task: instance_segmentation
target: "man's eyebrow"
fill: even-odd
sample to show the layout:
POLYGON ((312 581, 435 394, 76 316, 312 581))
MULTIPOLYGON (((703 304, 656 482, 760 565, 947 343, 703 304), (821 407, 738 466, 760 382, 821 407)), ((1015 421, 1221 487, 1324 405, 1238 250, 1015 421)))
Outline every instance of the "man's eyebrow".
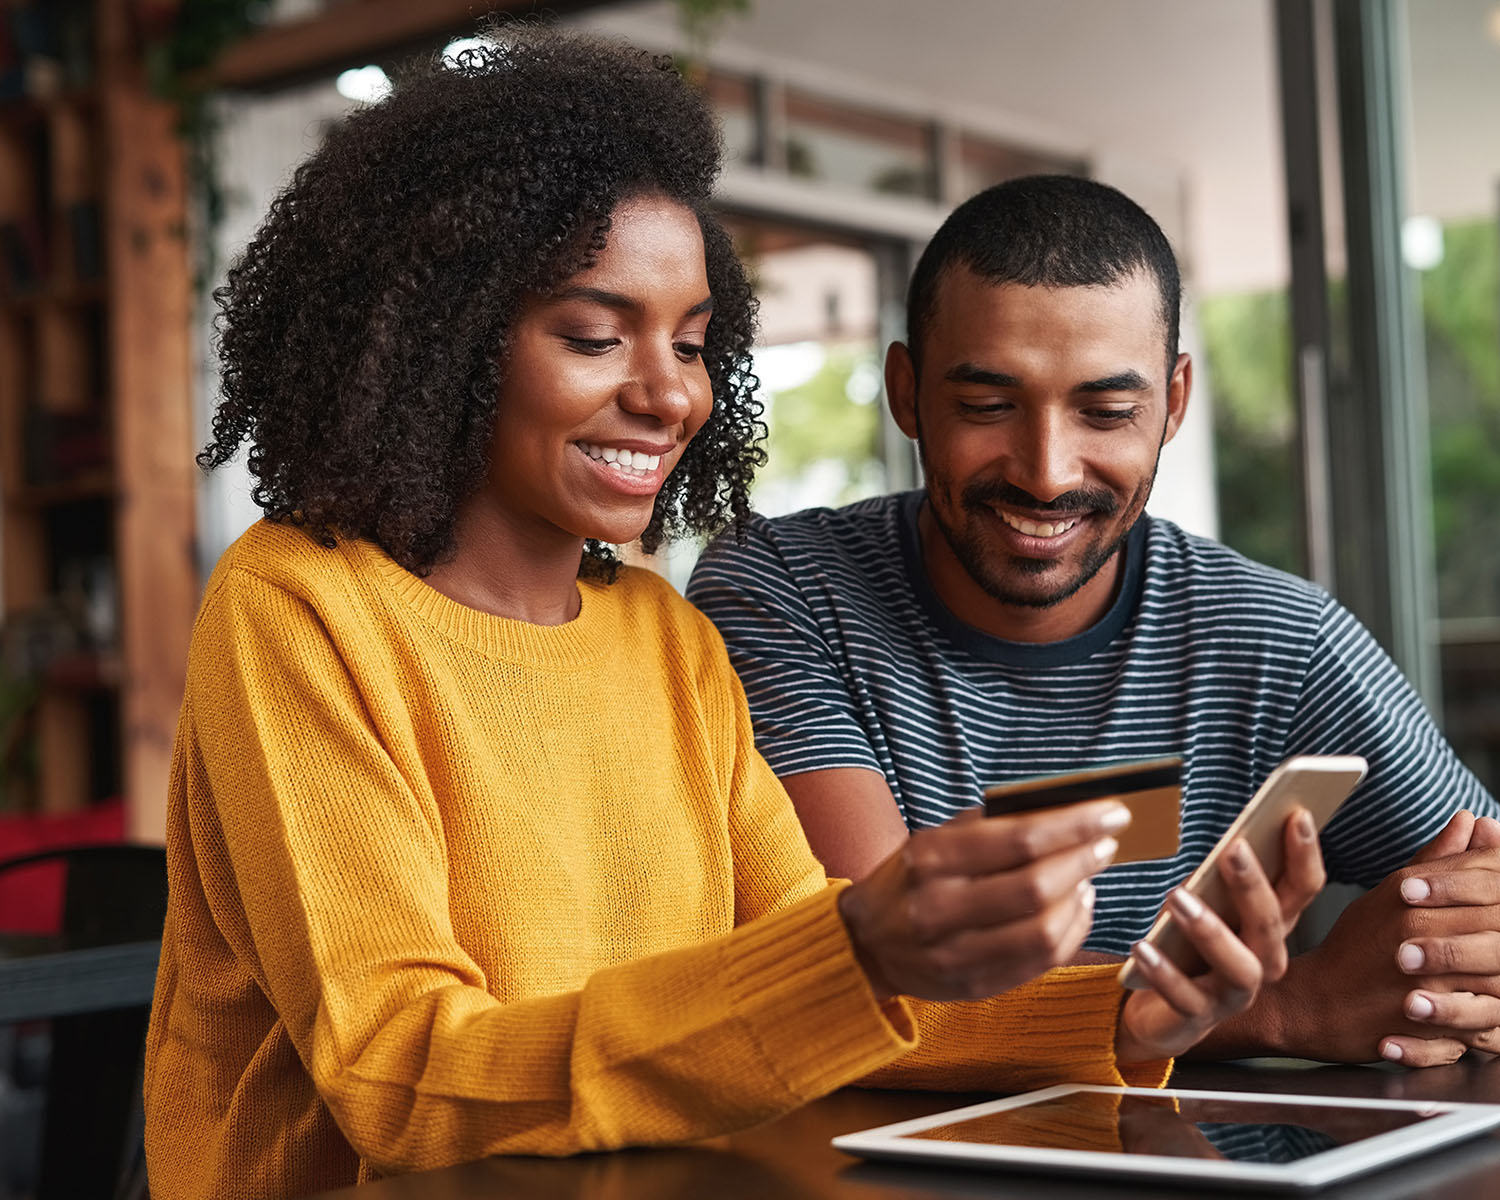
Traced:
POLYGON ((1151 383, 1142 375, 1131 368, 1115 374, 1081 383, 1074 390, 1081 393, 1130 392, 1141 392, 1151 390, 1151 383))
POLYGON ((945 373, 944 378, 950 382, 975 384, 1003 388, 1017 388, 1021 386, 1020 379, 1007 373, 989 370, 971 363, 965 362, 954 366, 945 373))
MULTIPOLYGON (((584 286, 573 286, 554 293, 553 300, 558 301, 583 300, 599 304, 605 307, 621 311, 638 312, 644 307, 641 301, 626 295, 601 289, 584 286)), ((714 302, 711 295, 687 310, 686 316, 696 316, 713 310, 714 302)))

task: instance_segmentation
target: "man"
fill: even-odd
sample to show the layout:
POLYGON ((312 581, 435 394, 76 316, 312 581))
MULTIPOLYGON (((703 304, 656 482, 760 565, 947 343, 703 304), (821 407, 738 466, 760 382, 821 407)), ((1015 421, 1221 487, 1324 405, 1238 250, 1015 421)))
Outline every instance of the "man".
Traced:
POLYGON ((909 289, 909 340, 888 350, 886 388, 895 421, 918 445, 927 482, 921 491, 752 524, 745 544, 722 538, 701 561, 687 593, 721 628, 751 700, 759 746, 792 794, 812 845, 831 873, 860 878, 909 835, 977 803, 984 785, 1128 759, 1182 754, 1185 764, 1181 849, 1174 859, 1111 868, 1101 876, 1089 951, 1122 956, 1145 932, 1169 888, 1190 873, 1274 765, 1294 753, 1361 753, 1370 776, 1324 831, 1329 877, 1374 888, 1242 1018, 1222 1025, 1200 1052, 1222 1056, 1270 1053, 1431 1065, 1500 1041, 1500 824, 1495 801, 1456 759, 1411 688, 1361 625, 1323 591, 1144 514, 1161 447, 1178 431, 1191 392, 1192 362, 1177 351, 1180 280, 1164 234, 1138 206, 1108 186, 1070 177, 1032 177, 989 188, 954 211, 922 255, 909 289))

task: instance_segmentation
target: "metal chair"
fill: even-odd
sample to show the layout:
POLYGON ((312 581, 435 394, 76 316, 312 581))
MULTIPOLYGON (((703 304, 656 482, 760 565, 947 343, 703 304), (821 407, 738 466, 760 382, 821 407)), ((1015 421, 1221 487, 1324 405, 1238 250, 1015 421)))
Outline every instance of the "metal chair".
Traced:
MULTIPOLYGON (((104 1006, 97 993, 110 980, 95 970, 86 982, 90 996, 70 995, 86 985, 74 972, 60 971, 51 991, 46 992, 33 1015, 50 1019, 50 1048, 36 1199, 114 1197, 144 1192, 141 1144, 141 1061, 150 1003, 140 1004, 140 979, 133 978, 118 994, 123 1004, 104 1006)), ((21 959, 16 965, 45 972, 49 958, 72 964, 97 948, 160 941, 166 906, 166 855, 161 847, 113 844, 49 850, 0 862, 0 876, 22 871, 65 873, 58 955, 21 959)))

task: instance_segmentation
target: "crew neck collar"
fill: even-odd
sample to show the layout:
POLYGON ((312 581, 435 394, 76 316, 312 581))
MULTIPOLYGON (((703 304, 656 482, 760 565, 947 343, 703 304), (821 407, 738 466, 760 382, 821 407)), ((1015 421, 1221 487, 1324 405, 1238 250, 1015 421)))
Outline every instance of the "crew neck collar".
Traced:
POLYGON ((978 658, 1009 666, 1028 667, 1064 666, 1084 661, 1109 645, 1125 628, 1137 608, 1144 579, 1144 561, 1150 518, 1143 514, 1127 536, 1119 587, 1109 608, 1097 622, 1074 636, 1059 641, 1039 643, 1013 641, 991 635, 964 622, 947 607, 932 584, 923 559, 918 517, 926 492, 918 488, 898 498, 897 522, 900 547, 906 574, 919 604, 934 624, 952 643, 978 658))
POLYGON ((576 618, 559 625, 543 625, 487 613, 453 600, 395 562, 382 548, 366 540, 349 543, 385 588, 420 619, 452 639, 490 658, 568 669, 598 660, 610 641, 613 606, 605 602, 604 585, 579 580, 580 610, 576 618))

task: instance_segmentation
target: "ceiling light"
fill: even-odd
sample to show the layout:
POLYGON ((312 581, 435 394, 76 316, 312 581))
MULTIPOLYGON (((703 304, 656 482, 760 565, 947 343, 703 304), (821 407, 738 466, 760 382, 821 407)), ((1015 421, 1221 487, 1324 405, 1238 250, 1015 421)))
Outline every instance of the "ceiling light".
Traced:
POLYGON ((459 65, 460 56, 466 51, 493 47, 495 43, 490 39, 468 36, 453 39, 445 46, 440 57, 443 64, 451 69, 459 65))
POLYGON ((378 65, 367 65, 362 67, 348 69, 339 74, 335 82, 336 90, 346 98, 363 103, 375 103, 385 98, 391 92, 391 83, 385 72, 378 65))

